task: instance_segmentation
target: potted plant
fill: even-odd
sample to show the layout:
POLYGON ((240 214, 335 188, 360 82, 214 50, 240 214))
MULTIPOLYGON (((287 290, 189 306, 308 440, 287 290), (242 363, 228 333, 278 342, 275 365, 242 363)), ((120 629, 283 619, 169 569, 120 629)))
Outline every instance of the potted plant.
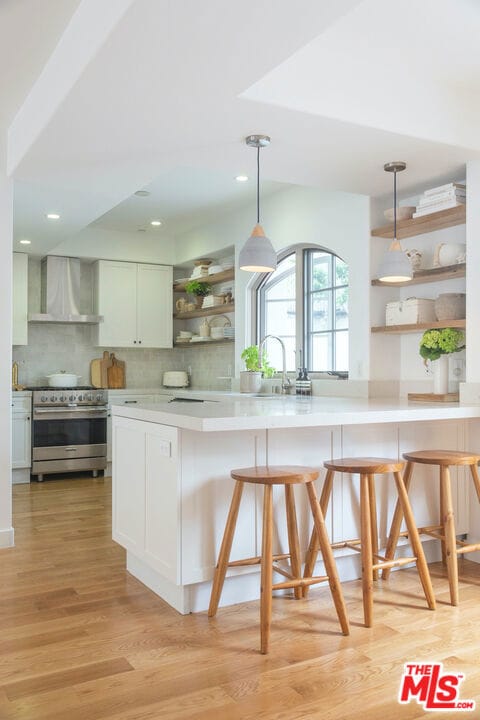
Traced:
POLYGON ((259 350, 257 345, 253 345, 244 349, 241 356, 245 363, 246 370, 240 372, 240 392, 260 392, 261 386, 262 378, 270 378, 275 374, 276 370, 269 364, 265 350, 260 363, 259 360, 259 350))
POLYGON ((185 288, 186 292, 195 296, 196 306, 201 309, 204 297, 210 294, 211 290, 211 286, 209 283, 196 280, 191 280, 185 284, 185 288))
POLYGON ((448 355, 452 353, 462 351, 465 347, 465 333, 461 330, 449 327, 440 329, 432 329, 425 331, 420 342, 420 354, 426 366, 433 361, 434 383, 434 394, 444 394, 448 392, 448 355))

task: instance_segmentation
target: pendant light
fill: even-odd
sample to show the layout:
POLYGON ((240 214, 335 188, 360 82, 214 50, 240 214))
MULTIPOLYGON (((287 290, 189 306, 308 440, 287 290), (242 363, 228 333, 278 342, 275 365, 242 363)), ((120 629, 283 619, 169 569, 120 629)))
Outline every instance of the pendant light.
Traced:
POLYGON ((384 171, 394 173, 394 216, 393 239, 389 249, 385 253, 379 268, 378 277, 380 281, 393 283, 407 281, 413 278, 411 262, 401 246, 400 242, 397 238, 397 186, 396 177, 397 173, 406 169, 406 163, 398 161, 388 163, 384 165, 384 171))
POLYGON ((249 238, 246 242, 239 254, 239 265, 242 270, 253 272, 270 272, 276 269, 277 265, 277 256, 271 242, 265 235, 263 228, 260 224, 260 196, 259 191, 260 169, 260 148, 270 145, 270 137, 265 135, 251 135, 246 137, 245 141, 247 146, 257 148, 257 222, 249 238))

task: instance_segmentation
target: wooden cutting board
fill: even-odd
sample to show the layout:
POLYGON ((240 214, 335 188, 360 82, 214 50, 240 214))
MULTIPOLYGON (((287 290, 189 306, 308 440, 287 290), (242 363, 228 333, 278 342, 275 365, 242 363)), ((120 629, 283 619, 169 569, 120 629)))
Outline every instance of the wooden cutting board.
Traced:
POLYGON ((108 388, 115 389, 121 389, 125 388, 125 379, 126 375, 125 370, 125 362, 118 360, 115 356, 113 352, 110 356, 111 362, 111 366, 107 370, 108 388))
POLYGON ((104 351, 102 358, 92 360, 90 365, 91 383, 95 388, 108 388, 108 369, 112 364, 112 360, 108 351, 104 351))
POLYGON ((408 401, 431 402, 459 402, 459 393, 432 394, 434 393, 408 393, 408 401))

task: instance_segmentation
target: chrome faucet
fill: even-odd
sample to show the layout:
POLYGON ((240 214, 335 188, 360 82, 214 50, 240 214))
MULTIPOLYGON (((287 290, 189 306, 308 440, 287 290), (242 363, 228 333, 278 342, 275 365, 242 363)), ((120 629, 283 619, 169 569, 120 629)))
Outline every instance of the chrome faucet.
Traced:
POLYGON ((267 334, 261 341, 259 345, 258 358, 259 356, 259 365, 262 366, 263 350, 265 345, 268 338, 276 339, 281 344, 282 352, 282 361, 283 365, 282 374, 282 379, 281 390, 282 394, 288 394, 292 385, 291 380, 287 377, 286 364, 286 353, 285 346, 281 338, 275 335, 267 334))

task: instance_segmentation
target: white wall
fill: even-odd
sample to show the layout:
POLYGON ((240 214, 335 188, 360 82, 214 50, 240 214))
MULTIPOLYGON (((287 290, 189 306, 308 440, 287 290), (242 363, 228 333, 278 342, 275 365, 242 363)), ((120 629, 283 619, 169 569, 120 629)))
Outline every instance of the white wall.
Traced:
MULTIPOLYGON (((370 211, 369 197, 339 192, 324 192, 315 188, 291 187, 263 199, 261 221, 266 233, 277 251, 299 243, 309 243, 321 245, 335 252, 347 262, 350 268, 350 379, 367 381, 369 374, 369 257, 370 211)), ((227 246, 234 245, 238 269, 238 253, 254 227, 256 215, 254 204, 221 217, 212 223, 179 236, 176 240, 176 265, 203 255, 213 257, 227 246)), ((236 374, 243 367, 239 357, 244 346, 250 344, 252 339, 249 333, 249 311, 247 286, 252 280, 252 274, 236 269, 236 307, 235 314, 236 336, 236 374)))
POLYGON ((0 510, 0 547, 6 547, 13 544, 12 512, 11 503, 11 361, 12 303, 12 246, 13 224, 13 192, 12 183, 5 175, 5 149, 3 145, 0 149, 0 324, 2 328, 1 339, 2 350, 0 354, 0 510))

